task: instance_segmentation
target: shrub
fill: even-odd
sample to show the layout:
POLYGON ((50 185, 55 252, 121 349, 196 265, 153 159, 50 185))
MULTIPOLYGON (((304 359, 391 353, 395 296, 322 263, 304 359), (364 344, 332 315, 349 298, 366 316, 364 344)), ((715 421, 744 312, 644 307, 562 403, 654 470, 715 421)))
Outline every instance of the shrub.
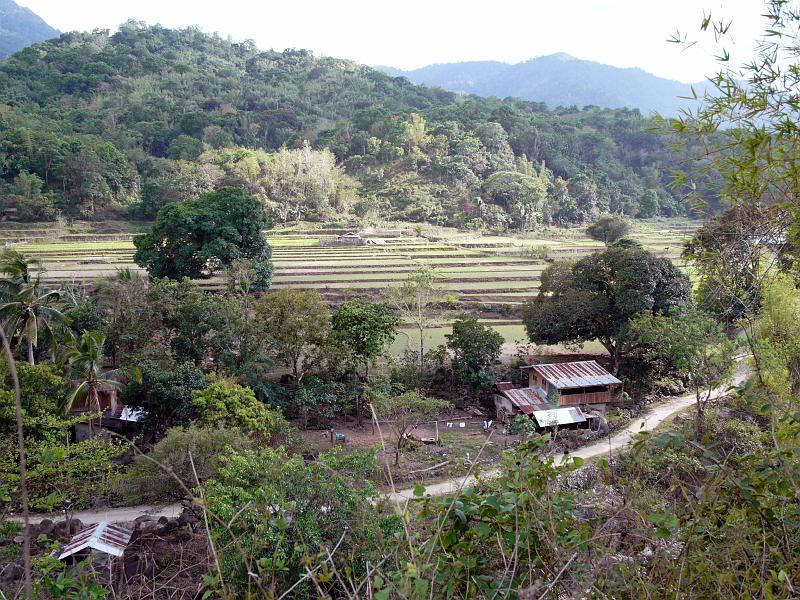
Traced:
POLYGON ((246 434, 237 429, 226 429, 192 426, 188 428, 174 428, 169 430, 164 438, 157 444, 147 456, 137 456, 133 464, 123 480, 122 493, 132 504, 170 499, 178 499, 186 496, 186 491, 177 480, 182 481, 186 488, 193 489, 196 484, 195 471, 201 484, 217 475, 222 462, 222 457, 227 450, 240 452, 253 448, 253 442, 246 434))
POLYGON ((291 427, 280 412, 270 409, 256 398, 252 389, 222 380, 214 383, 205 390, 197 390, 193 392, 194 397, 193 404, 197 418, 196 423, 207 426, 240 428, 247 432, 257 434, 271 442, 279 443, 291 435, 291 427))
POLYGON ((509 426, 509 433, 513 435, 531 435, 536 433, 536 427, 533 420, 529 417, 521 414, 513 418, 509 426))

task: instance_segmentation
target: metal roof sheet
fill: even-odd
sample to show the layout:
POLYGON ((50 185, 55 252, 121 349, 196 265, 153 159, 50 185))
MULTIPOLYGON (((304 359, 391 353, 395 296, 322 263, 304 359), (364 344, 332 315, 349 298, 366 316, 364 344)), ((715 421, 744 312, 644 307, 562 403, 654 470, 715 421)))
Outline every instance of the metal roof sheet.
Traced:
POLYGON ((69 543, 63 549, 58 558, 61 560, 85 549, 89 548, 115 556, 122 556, 131 538, 132 532, 119 526, 110 524, 105 520, 84 529, 73 536, 69 543))
POLYGON ((541 427, 551 427, 559 425, 565 425, 586 422, 586 418, 578 407, 567 407, 563 408, 533 411, 532 416, 541 427))
POLYGON ((502 390, 502 394, 506 396, 511 402, 525 414, 531 414, 533 411, 547 408, 546 395, 540 388, 532 387, 527 388, 519 388, 502 390))
POLYGON ((547 364, 533 365, 529 366, 558 389, 621 384, 620 380, 606 371, 595 360, 574 362, 547 364))

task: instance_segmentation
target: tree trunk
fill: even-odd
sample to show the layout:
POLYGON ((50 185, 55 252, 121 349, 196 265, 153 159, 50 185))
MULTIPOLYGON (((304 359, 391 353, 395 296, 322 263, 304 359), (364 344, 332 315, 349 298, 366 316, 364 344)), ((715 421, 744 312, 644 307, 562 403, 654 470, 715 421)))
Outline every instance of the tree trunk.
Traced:
POLYGON ((34 355, 34 351, 33 344, 31 339, 27 339, 28 349, 28 361, 30 365, 34 365, 35 364, 34 355))
POLYGON ((420 337, 420 371, 424 370, 424 328, 420 325, 419 329, 420 337))

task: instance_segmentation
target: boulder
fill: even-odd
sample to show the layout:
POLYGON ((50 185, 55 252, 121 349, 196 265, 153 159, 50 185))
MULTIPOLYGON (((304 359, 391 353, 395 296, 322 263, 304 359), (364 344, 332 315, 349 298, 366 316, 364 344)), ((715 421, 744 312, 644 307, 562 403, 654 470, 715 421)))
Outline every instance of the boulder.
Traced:
POLYGON ((5 582, 14 582, 23 578, 24 574, 24 564, 22 560, 18 560, 8 564, 3 570, 0 579, 5 582))

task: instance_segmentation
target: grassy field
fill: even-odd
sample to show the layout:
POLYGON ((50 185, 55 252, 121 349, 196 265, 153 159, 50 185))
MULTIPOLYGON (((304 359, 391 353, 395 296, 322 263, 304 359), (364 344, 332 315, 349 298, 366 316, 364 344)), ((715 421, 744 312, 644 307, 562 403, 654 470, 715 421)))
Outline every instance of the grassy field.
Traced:
MULTIPOLYGON (((371 234, 379 243, 362 246, 321 246, 320 240, 331 240, 343 230, 320 229, 307 225, 268 232, 268 238, 273 250, 274 288, 292 287, 318 290, 332 306, 351 296, 381 297, 387 288, 398 284, 419 265, 428 265, 436 271, 449 303, 483 318, 503 335, 507 342, 524 341, 524 331, 518 319, 520 305, 538 290, 541 272, 554 260, 574 260, 601 248, 601 244, 586 237, 581 229, 553 229, 521 236, 493 236, 462 232, 446 228, 399 226, 392 230, 371 234)), ((7 223, 0 227, 0 241, 40 260, 47 271, 46 279, 55 284, 64 281, 90 285, 97 278, 113 274, 120 268, 139 269, 133 262, 133 235, 143 227, 124 223, 84 224, 65 229, 44 224, 27 226, 7 223)), ((691 274, 691 268, 680 261, 681 245, 700 223, 684 220, 664 220, 637 223, 632 236, 649 250, 673 260, 691 274)), ((414 330, 404 329, 392 347, 395 353, 419 345, 414 330)), ((429 330, 428 348, 441 344, 450 328, 445 325, 429 330)), ((200 282, 208 290, 224 288, 224 278, 218 277, 200 282)))

